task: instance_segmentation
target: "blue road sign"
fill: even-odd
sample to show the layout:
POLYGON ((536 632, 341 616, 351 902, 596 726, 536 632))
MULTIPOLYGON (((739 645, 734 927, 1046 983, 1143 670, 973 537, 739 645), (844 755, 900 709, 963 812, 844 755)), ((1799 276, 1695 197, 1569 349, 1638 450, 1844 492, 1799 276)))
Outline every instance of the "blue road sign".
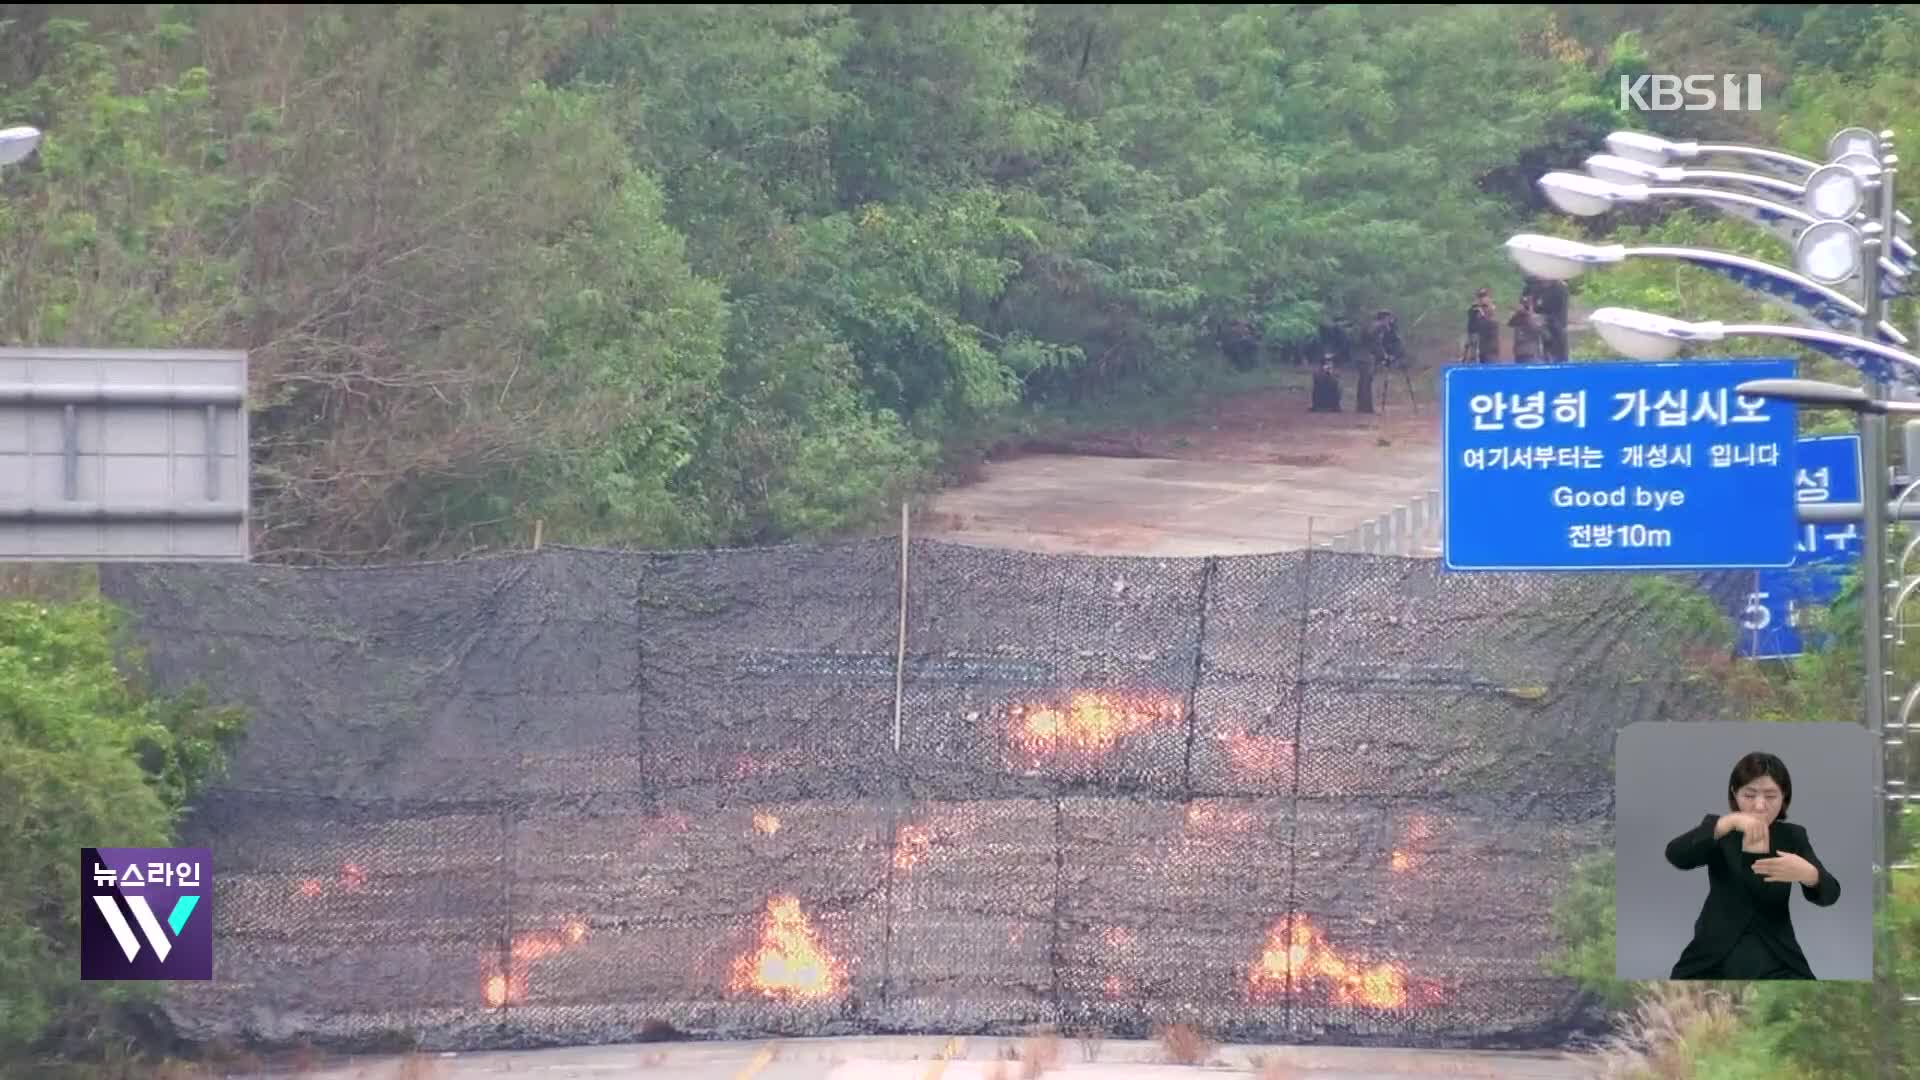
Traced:
POLYGON ((1625 570, 1783 568, 1793 565, 1798 532, 1794 496, 1795 408, 1790 402, 1739 396, 1733 388, 1750 379, 1794 377, 1794 362, 1787 359, 1453 366, 1444 373, 1443 566, 1449 570, 1625 570))
MULTIPOLYGON (((1792 568, 1757 570, 1754 587, 1734 616, 1739 627, 1738 654, 1752 658, 1783 658, 1798 655, 1822 644, 1801 627, 1806 607, 1827 605, 1838 595, 1843 579, 1859 562, 1861 537, 1860 522, 1801 524, 1796 541, 1796 559, 1792 568)), ((1797 503, 1850 502, 1860 501, 1860 456, 1858 435, 1803 437, 1797 444, 1795 478, 1797 503)))

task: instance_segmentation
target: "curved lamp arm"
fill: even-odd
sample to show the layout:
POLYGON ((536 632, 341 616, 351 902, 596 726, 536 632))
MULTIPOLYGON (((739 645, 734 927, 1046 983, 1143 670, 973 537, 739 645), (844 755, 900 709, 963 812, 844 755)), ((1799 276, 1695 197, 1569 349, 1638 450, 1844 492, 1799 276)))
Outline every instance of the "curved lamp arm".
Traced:
MULTIPOLYGON (((1670 195, 1708 202, 1717 211, 1760 226, 1791 247, 1805 229, 1821 220, 1798 208, 1773 200, 1743 193, 1682 186, 1647 186, 1648 195, 1670 195)), ((1904 295, 1913 267, 1912 260, 1888 256, 1884 251, 1880 258, 1879 289, 1881 296, 1892 299, 1904 295)))
MULTIPOLYGON (((1726 277, 1747 288, 1774 298, 1835 330, 1850 331, 1867 314, 1864 306, 1854 299, 1796 272, 1761 261, 1718 251, 1680 247, 1624 248, 1623 255, 1674 258, 1726 277)), ((1903 347, 1909 340, 1889 323, 1882 320, 1874 335, 1884 343, 1903 347)))
POLYGON ((1911 721, 1909 716, 1916 704, 1920 704, 1920 683, 1916 683, 1908 692, 1902 702, 1900 713, 1900 722, 1903 729, 1910 730, 1911 721))
POLYGON ((1890 618, 1894 621, 1897 628, 1902 631, 1899 640, 1904 645, 1904 632, 1905 624, 1899 622, 1899 616, 1905 604, 1915 591, 1920 588, 1920 578, 1916 578, 1907 581, 1893 603, 1890 609, 1890 618))
MULTIPOLYGON (((1822 164, 1781 150, 1740 144, 1704 144, 1694 141, 1672 141, 1642 132, 1617 131, 1606 138, 1606 144, 1612 153, 1657 165, 1666 165, 1674 161, 1690 161, 1702 158, 1727 157, 1740 159, 1755 170, 1779 179, 1804 184, 1822 164)), ((1904 213, 1896 211, 1897 232, 1903 240, 1911 241, 1912 219, 1904 213)))
POLYGON ((1821 164, 1783 151, 1737 144, 1703 144, 1696 142, 1680 142, 1670 144, 1672 156, 1683 161, 1701 157, 1730 156, 1750 162, 1761 171, 1778 178, 1803 182, 1821 164))
POLYGON ((1916 491, 1920 491, 1920 479, 1908 484, 1896 499, 1890 512, 1889 521, 1894 522, 1901 520, 1899 515, 1907 501, 1916 491))
POLYGON ((1594 310, 1587 320, 1610 346, 1641 360, 1670 360, 1689 343, 1718 342, 1730 337, 1750 336, 1794 341, 1846 363, 1871 381, 1920 388, 1920 358, 1895 347, 1850 334, 1778 324, 1723 324, 1715 321, 1693 322, 1630 309, 1608 307, 1594 310))
MULTIPOLYGON (((1637 204, 1661 197, 1697 199, 1724 213, 1763 227, 1791 249, 1797 248, 1802 233, 1827 222, 1793 206, 1757 196, 1718 189, 1638 183, 1626 184, 1580 174, 1556 172, 1542 176, 1537 183, 1551 203, 1561 211, 1578 216, 1598 216, 1626 204, 1637 204)), ((1880 297, 1892 298, 1904 295, 1911 276, 1908 270, 1885 256, 1884 248, 1873 264, 1882 272, 1873 275, 1880 297)))
POLYGON ((1920 549, 1920 533, 1909 541, 1903 552, 1898 564, 1899 574, 1905 575, 1909 563, 1913 554, 1920 549))
POLYGON ((1648 195, 1692 199, 1709 203, 1715 210, 1762 227, 1790 246, 1796 241, 1801 231, 1819 220, 1802 210, 1775 200, 1743 193, 1689 186, 1645 185, 1648 195))
MULTIPOLYGON (((1718 329, 1716 336, 1749 336, 1785 338, 1830 356, 1854 368, 1870 380, 1885 383, 1898 383, 1920 390, 1920 358, 1894 347, 1849 334, 1805 328, 1766 324, 1696 324, 1701 330, 1718 329)), ((1706 341, 1714 338, 1702 335, 1706 341)))

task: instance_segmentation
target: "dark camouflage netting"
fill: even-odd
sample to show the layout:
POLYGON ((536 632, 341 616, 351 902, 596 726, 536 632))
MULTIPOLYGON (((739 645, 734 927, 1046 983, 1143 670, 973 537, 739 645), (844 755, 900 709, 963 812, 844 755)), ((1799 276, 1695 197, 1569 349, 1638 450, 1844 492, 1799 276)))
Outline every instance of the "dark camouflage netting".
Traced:
POLYGON ((175 986, 169 1010, 184 1036, 348 1044, 402 1032, 435 1049, 620 1041, 674 1032, 697 1036, 1013 1031, 1034 1023, 1134 1037, 1180 1020, 1227 1039, 1452 1045, 1556 1045, 1596 1017, 1571 981, 1545 975, 1551 897, 1576 857, 1611 844, 1613 734, 1634 720, 1722 718, 1678 669, 1672 640, 1623 576, 1443 574, 1433 561, 1322 552, 1219 559, 1054 557, 918 541, 910 549, 906 646, 895 751, 900 563, 898 540, 695 554, 554 550, 499 560, 360 570, 175 565, 102 567, 103 590, 130 609, 159 686, 199 682, 255 715, 229 775, 186 822, 187 841, 213 849, 217 982, 175 986))

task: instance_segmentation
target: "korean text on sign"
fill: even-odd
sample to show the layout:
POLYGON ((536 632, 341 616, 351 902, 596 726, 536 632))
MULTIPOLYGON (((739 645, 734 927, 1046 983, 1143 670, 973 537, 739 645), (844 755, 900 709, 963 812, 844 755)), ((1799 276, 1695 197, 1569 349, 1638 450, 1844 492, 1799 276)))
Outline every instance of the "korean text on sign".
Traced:
POLYGON ((1465 365, 1446 371, 1444 552, 1449 569, 1709 568, 1786 566, 1794 559, 1793 414, 1792 404, 1739 394, 1736 387, 1751 379, 1792 375, 1791 360, 1515 366, 1465 365))

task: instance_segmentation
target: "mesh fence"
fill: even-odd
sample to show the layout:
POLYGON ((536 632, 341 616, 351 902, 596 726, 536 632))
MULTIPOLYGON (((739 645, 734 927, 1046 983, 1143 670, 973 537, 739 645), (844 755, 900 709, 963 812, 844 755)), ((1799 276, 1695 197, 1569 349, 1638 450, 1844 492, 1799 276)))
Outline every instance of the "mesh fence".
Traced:
POLYGON ((898 538, 819 547, 669 554, 558 549, 492 561, 356 570, 184 565, 102 567, 103 591, 129 608, 158 685, 198 683, 254 711, 227 778, 193 809, 184 841, 214 850, 216 982, 175 985, 168 1011, 186 1037, 353 1044, 402 1032, 435 1050, 617 1041, 659 1037, 1013 1031, 1036 1023, 1134 1038, 1179 1021, 1228 1039, 1450 1046, 1559 1044, 1597 1018, 1572 982, 1546 974, 1552 900, 1576 858, 1611 845, 1613 735, 1635 720, 1724 718, 1675 663, 1675 642, 1627 579, 1604 575, 1444 575, 1432 561, 1322 552, 1212 559, 1060 557, 915 541, 903 576, 898 538))

